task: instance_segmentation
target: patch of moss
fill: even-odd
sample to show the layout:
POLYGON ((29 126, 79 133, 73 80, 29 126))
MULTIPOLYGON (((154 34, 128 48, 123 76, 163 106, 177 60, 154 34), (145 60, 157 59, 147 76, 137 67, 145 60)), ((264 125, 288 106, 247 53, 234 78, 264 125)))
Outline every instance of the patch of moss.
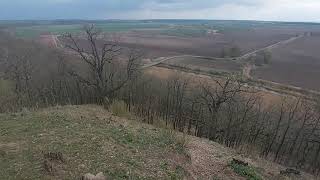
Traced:
POLYGON ((262 180, 262 177, 256 172, 255 168, 252 167, 248 165, 244 165, 236 163, 233 160, 229 165, 233 170, 236 173, 242 176, 247 178, 247 180, 262 180))

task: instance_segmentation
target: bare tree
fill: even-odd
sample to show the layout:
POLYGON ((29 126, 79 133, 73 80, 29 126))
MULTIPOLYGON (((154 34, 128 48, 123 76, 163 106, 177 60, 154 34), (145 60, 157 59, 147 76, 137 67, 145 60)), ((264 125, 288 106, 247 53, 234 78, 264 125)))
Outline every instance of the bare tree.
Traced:
POLYGON ((297 111, 298 113, 298 108, 300 107, 301 99, 298 99, 292 107, 289 107, 287 118, 287 123, 284 131, 281 138, 280 142, 278 146, 275 154, 274 161, 278 160, 280 153, 280 152, 284 145, 286 139, 288 135, 290 129, 292 125, 292 123, 295 119, 297 111))
POLYGON ((85 27, 85 36, 86 40, 84 45, 81 44, 80 40, 76 39, 72 34, 67 34, 64 36, 66 40, 66 47, 70 49, 80 56, 81 61, 86 65, 89 75, 85 75, 76 70, 72 70, 68 73, 74 77, 87 86, 93 87, 97 95, 97 101, 102 102, 106 98, 112 98, 113 94, 119 90, 127 84, 137 71, 139 67, 138 61, 140 58, 140 54, 135 51, 131 51, 126 62, 121 63, 120 56, 123 51, 115 42, 98 41, 102 34, 94 25, 90 25, 85 27))
POLYGON ((12 80, 15 84, 15 93, 19 94, 23 93, 27 93, 29 97, 31 97, 31 93, 32 85, 31 87, 32 74, 34 70, 34 66, 31 60, 33 59, 32 54, 34 53, 34 49, 30 47, 24 47, 23 43, 20 44, 22 45, 16 44, 17 47, 10 47, 13 48, 9 50, 8 49, 6 54, 3 59, 4 70, 5 78, 12 80))
POLYGON ((214 85, 210 85, 206 84, 202 85, 201 90, 202 88, 201 99, 202 99, 204 104, 207 108, 209 112, 210 119, 207 125, 208 131, 208 137, 213 140, 216 139, 216 134, 218 129, 217 124, 217 116, 220 109, 223 104, 229 101, 234 101, 236 96, 240 93, 245 91, 243 86, 242 84, 236 76, 230 76, 225 79, 221 80, 212 79, 215 83, 214 85))
POLYGON ((262 154, 266 157, 267 157, 272 149, 272 148, 274 145, 278 136, 280 130, 281 124, 284 118, 284 116, 283 118, 285 112, 284 111, 284 104, 282 101, 279 114, 279 118, 277 120, 273 120, 276 121, 276 125, 273 131, 272 129, 270 133, 269 131, 268 138, 269 136, 267 143, 267 145, 262 154))

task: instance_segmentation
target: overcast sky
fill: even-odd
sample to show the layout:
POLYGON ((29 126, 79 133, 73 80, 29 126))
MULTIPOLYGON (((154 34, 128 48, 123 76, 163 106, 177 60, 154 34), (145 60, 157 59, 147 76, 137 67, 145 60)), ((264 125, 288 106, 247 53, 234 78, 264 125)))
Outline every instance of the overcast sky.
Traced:
POLYGON ((287 21, 303 21, 320 22, 320 0, 0 0, 0 19, 4 20, 7 19, 68 19, 223 19, 264 20, 287 21))

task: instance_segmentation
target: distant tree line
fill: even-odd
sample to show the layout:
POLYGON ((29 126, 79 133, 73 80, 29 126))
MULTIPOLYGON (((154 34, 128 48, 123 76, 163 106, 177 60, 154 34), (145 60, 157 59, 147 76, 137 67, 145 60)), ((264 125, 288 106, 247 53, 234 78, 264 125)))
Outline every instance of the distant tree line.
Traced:
POLYGON ((241 56, 241 49, 236 45, 231 46, 233 47, 226 48, 222 48, 222 49, 220 53, 220 58, 230 58, 230 57, 232 58, 241 56))
POLYGON ((256 55, 251 57, 250 59, 254 65, 258 66, 269 65, 271 63, 272 59, 272 53, 270 51, 264 50, 265 51, 261 51, 257 53, 256 54, 256 55))
POLYGON ((82 104, 95 103, 108 106, 114 101, 121 100, 125 102, 128 110, 141 118, 144 122, 152 124, 162 122, 168 127, 188 134, 206 138, 233 148, 257 152, 260 156, 288 166, 294 166, 316 174, 320 174, 320 104, 297 98, 284 99, 271 107, 266 106, 260 95, 255 90, 244 85, 241 76, 231 75, 224 78, 211 79, 195 82, 178 74, 167 80, 162 80, 139 71, 141 55, 137 50, 124 49, 118 46, 116 42, 105 42, 100 40, 100 32, 92 26, 86 26, 85 31, 86 40, 80 40, 69 33, 65 35, 65 46, 69 51, 61 52, 42 47, 32 42, 14 39, 4 34, 0 34, 0 51, 1 67, 0 96, 0 112, 16 111, 24 107, 41 107, 70 104, 82 104))

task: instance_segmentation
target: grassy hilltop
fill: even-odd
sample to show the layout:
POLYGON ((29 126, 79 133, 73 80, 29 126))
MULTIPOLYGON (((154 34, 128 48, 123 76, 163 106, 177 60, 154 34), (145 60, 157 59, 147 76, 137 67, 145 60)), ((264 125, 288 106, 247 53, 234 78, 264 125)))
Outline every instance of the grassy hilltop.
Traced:
MULTIPOLYGON (((258 159, 251 159, 234 151, 207 140, 179 134, 167 129, 156 128, 138 121, 128 114, 113 108, 114 114, 125 116, 121 118, 113 115, 101 107, 92 105, 84 106, 70 106, 49 108, 33 112, 25 110, 19 113, 5 114, 0 114, 0 179, 77 179, 87 173, 97 174, 102 171, 108 179, 209 179, 271 179, 280 178, 279 171, 285 168, 278 165, 258 159), (232 162, 233 157, 249 162, 249 166, 241 166, 232 162)), ((311 177, 304 175, 298 178, 310 179, 311 177)))

